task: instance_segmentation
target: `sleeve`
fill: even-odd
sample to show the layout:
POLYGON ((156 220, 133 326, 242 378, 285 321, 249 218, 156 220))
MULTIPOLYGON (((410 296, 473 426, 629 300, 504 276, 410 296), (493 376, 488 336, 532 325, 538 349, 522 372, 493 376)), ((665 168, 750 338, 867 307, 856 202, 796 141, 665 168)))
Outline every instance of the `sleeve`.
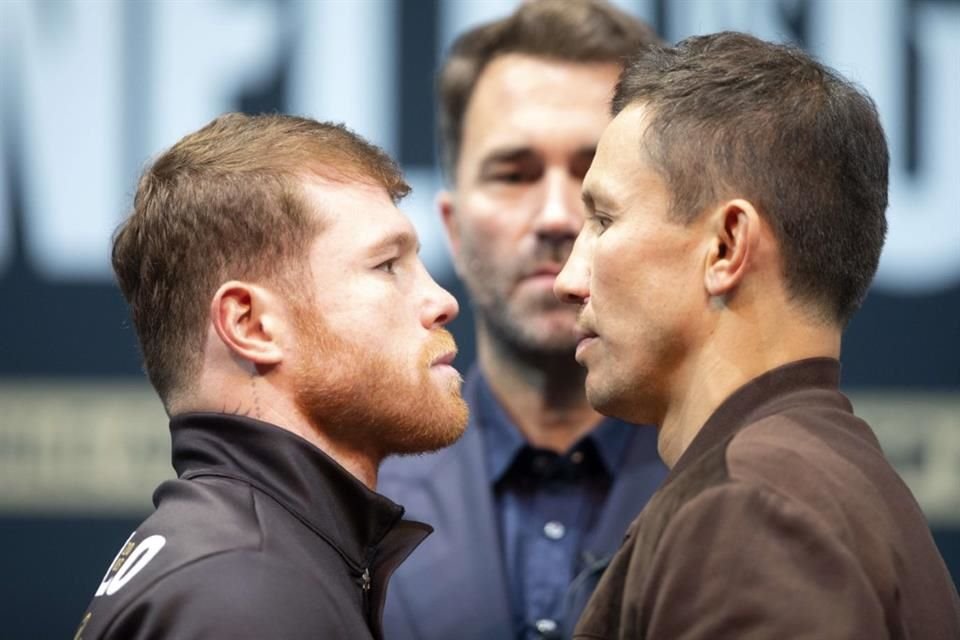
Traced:
POLYGON ((724 638, 763 639, 806 638, 822 640, 860 638, 888 638, 882 605, 858 559, 816 513, 769 490, 735 482, 707 490, 679 509, 665 530, 640 597, 629 614, 640 629, 646 627, 647 637, 692 640, 724 638))
POLYGON ((156 640, 174 638, 186 640, 204 640, 226 638, 233 640, 260 640, 267 638, 301 639, 357 637, 356 623, 366 627, 360 615, 343 606, 343 596, 328 591, 324 585, 301 577, 296 570, 282 570, 270 565, 262 556, 232 553, 210 558, 178 570, 176 574, 159 581, 133 603, 117 615, 102 638, 106 640, 156 640))

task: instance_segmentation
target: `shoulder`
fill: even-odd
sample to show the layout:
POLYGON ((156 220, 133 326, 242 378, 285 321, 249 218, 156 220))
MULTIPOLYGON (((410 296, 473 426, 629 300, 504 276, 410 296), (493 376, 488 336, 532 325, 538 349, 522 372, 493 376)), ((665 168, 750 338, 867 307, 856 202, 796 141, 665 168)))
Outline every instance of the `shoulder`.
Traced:
POLYGON ((353 637, 349 631, 358 623, 365 628, 358 605, 351 607, 347 593, 338 595, 332 584, 312 577, 295 567, 279 563, 276 559, 255 550, 233 550, 203 558, 175 570, 152 583, 113 613, 92 608, 88 627, 93 635, 84 634, 85 638, 133 638, 154 637, 159 634, 165 637, 295 638, 322 637, 353 637))
POLYGON ((726 465, 731 478, 745 484, 762 487, 820 514, 837 527, 846 522, 856 514, 866 515, 866 511, 885 511, 887 502, 897 496, 906 501, 907 492, 902 482, 884 456, 868 426, 851 414, 829 416, 813 415, 806 411, 785 413, 759 421, 740 431, 730 442, 726 452, 726 465))
POLYGON ((708 487, 676 510, 659 539, 656 551, 645 558, 643 588, 636 592, 639 617, 654 637, 731 637, 749 618, 753 629, 767 631, 771 637, 881 637, 883 617, 881 602, 859 557, 835 535, 830 523, 811 507, 760 484, 731 480, 708 487), (821 612, 813 619, 809 610, 821 612))
POLYGON ((670 521, 663 538, 669 538, 680 530, 691 530, 707 526, 711 521, 717 530, 743 530, 744 540, 761 532, 782 528, 798 533, 810 531, 822 536, 828 533, 823 520, 817 512, 766 484, 736 479, 731 479, 706 488, 679 506, 670 521))
POLYGON ((175 480, 163 483, 156 491, 157 510, 133 532, 108 569, 104 581, 110 585, 97 593, 134 592, 147 587, 155 581, 209 556, 237 550, 259 550, 262 545, 262 529, 254 505, 254 490, 246 483, 220 478, 205 478, 198 480, 175 480))
POLYGON ((218 478, 205 478, 201 481, 173 480, 162 484, 154 494, 158 509, 138 527, 120 548, 111 563, 107 566, 89 607, 88 637, 99 637, 94 630, 102 631, 111 624, 113 619, 129 611, 142 611, 146 594, 162 585, 180 585, 185 583, 180 576, 190 567, 201 565, 209 558, 241 551, 258 551, 262 545, 262 533, 253 504, 252 489, 246 484, 218 478))

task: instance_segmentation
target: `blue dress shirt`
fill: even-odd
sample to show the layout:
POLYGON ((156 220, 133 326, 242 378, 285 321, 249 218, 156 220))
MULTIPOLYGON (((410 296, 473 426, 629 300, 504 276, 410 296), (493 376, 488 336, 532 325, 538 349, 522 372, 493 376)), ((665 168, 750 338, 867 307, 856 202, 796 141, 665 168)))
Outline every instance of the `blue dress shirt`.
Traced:
POLYGON ((558 638, 563 627, 564 598, 574 577, 595 559, 584 557, 580 543, 597 520, 622 459, 637 428, 614 419, 606 419, 562 455, 529 445, 498 402, 486 382, 481 377, 475 416, 482 432, 488 477, 492 487, 509 589, 516 638, 523 640, 558 638))

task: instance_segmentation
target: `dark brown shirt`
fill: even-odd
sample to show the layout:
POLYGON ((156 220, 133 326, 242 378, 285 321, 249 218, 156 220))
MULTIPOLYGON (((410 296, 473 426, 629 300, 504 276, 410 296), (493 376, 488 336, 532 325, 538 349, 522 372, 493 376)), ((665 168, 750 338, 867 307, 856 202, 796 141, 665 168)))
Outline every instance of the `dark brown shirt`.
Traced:
POLYGON ((577 625, 575 639, 661 639, 906 638, 927 640, 960 638, 960 600, 915 499, 885 458, 869 426, 853 414, 848 400, 838 391, 839 362, 823 358, 791 363, 756 378, 729 397, 709 419, 632 526, 577 625))

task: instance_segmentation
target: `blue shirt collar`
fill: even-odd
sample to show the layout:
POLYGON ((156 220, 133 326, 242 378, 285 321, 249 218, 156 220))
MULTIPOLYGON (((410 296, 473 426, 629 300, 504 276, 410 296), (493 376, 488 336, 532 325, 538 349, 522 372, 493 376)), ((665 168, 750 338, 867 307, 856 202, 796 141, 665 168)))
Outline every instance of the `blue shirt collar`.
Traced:
MULTIPOLYGON (((476 426, 480 429, 485 451, 486 470, 491 484, 495 484, 503 477, 527 442, 494 395, 483 375, 475 365, 469 376, 477 378, 469 399, 476 426)), ((591 439, 611 479, 616 476, 622 460, 637 427, 613 418, 604 418, 596 427, 571 448, 576 449, 584 440, 591 439)))

